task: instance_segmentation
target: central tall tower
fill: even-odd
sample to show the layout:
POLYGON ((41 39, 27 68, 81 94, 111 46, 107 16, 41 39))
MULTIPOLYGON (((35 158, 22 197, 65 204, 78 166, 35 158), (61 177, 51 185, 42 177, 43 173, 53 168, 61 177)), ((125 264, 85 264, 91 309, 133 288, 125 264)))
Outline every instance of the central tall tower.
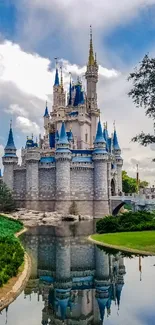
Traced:
POLYGON ((91 146, 93 146, 94 138, 94 134, 96 134, 97 122, 97 117, 99 116, 99 112, 97 102, 97 92, 98 72, 98 66, 97 62, 96 55, 94 56, 93 46, 92 33, 92 28, 90 25, 90 39, 89 54, 87 68, 85 76, 86 77, 87 85, 87 104, 86 102, 87 108, 87 112, 90 114, 91 118, 91 146))

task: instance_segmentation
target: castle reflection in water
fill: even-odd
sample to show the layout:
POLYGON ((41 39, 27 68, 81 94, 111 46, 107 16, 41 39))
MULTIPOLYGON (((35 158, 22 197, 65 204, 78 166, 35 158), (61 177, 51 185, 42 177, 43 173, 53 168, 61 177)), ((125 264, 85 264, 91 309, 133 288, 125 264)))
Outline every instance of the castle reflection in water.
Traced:
POLYGON ((114 256, 108 254, 101 248, 88 242, 85 236, 78 235, 74 233, 74 229, 69 228, 69 234, 59 230, 53 234, 53 229, 47 231, 42 229, 40 233, 32 231, 29 231, 24 238, 25 245, 30 254, 33 255, 33 261, 31 277, 24 292, 26 299, 33 292, 37 293, 38 299, 43 299, 44 303, 44 307, 42 311, 42 325, 53 324, 103 324, 106 316, 110 317, 111 311, 111 303, 117 304, 119 308, 124 281, 125 270, 124 261, 120 253, 114 256))

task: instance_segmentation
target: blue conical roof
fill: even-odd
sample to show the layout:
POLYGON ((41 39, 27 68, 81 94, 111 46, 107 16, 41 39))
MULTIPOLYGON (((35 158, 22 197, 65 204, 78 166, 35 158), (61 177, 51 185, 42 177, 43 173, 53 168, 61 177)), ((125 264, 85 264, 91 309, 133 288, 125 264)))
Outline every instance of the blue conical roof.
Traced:
POLYGON ((55 136, 55 140, 58 141, 59 139, 59 133, 57 129, 55 136))
POLYGON ((120 147, 118 141, 117 134, 116 130, 114 130, 113 141, 113 146, 114 150, 120 150, 120 147))
POLYGON ((100 312, 100 317, 102 321, 104 320, 105 310, 106 305, 108 300, 108 298, 97 298, 97 300, 100 312))
POLYGON ((68 140, 71 141, 73 140, 73 134, 71 129, 69 133, 68 131, 68 140))
POLYGON ((59 139, 59 144, 67 144, 68 146, 69 143, 67 137, 65 126, 65 124, 63 121, 62 123, 59 139))
POLYGON ((71 105, 72 103, 72 88, 71 79, 70 81, 69 92, 69 96, 68 105, 71 105))
POLYGON ((14 142, 13 133, 11 125, 10 128, 8 139, 7 144, 5 148, 5 149, 10 150, 8 149, 14 150, 12 149, 16 150, 16 148, 14 142))
POLYGON ((46 102, 45 114, 44 112, 44 117, 49 117, 48 106, 47 108, 47 104, 46 102))
POLYGON ((96 145, 98 143, 105 143, 105 140, 103 136, 102 128, 100 120, 99 119, 97 130, 95 141, 96 145))
POLYGON ((59 86, 59 77, 58 68, 56 68, 55 77, 55 81, 54 86, 59 86))
POLYGON ((2 177, 2 173, 0 168, 0 179, 2 177))

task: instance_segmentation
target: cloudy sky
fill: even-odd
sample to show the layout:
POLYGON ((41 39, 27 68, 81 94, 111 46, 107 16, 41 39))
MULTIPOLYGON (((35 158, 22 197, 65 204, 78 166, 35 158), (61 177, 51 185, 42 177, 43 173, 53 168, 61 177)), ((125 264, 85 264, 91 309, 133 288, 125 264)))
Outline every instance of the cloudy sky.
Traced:
POLYGON ((155 56, 155 25, 154 21, 155 9, 155 0, 94 0, 7 0, 0 0, 0 150, 1 156, 7 137, 10 120, 12 118, 16 145, 18 149, 25 145, 26 137, 33 132, 36 136, 43 131, 43 116, 46 99, 48 101, 50 111, 52 104, 52 92, 54 73, 54 57, 59 57, 62 62, 66 88, 69 78, 68 74, 70 70, 75 75, 83 76, 88 55, 89 37, 89 25, 92 24, 94 45, 100 67, 99 71, 98 98, 102 121, 108 121, 109 133, 112 132, 113 123, 115 119, 124 161, 124 167, 131 176, 135 176, 136 164, 139 163, 140 171, 140 177, 147 180, 153 184, 155 180, 155 163, 151 163, 155 155, 155 146, 145 148, 131 142, 131 138, 140 131, 153 132, 152 121, 145 117, 144 111, 135 107, 127 94, 131 86, 127 81, 127 76, 147 52, 155 56))

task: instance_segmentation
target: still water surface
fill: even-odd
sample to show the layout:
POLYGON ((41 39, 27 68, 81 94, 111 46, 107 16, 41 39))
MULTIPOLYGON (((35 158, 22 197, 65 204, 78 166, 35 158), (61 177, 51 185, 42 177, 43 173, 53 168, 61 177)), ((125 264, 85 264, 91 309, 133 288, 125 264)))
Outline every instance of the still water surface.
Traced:
POLYGON ((82 236, 78 236, 62 237, 62 233, 54 236, 47 232, 43 235, 33 232, 29 232, 24 236, 23 240, 28 252, 32 255, 34 260, 32 270, 31 277, 25 289, 17 299, 5 310, 0 314, 0 325, 20 325, 75 324, 81 324, 85 325, 89 324, 120 325, 155 325, 155 257, 122 257, 119 251, 116 255, 109 254, 99 247, 90 243, 82 236))

